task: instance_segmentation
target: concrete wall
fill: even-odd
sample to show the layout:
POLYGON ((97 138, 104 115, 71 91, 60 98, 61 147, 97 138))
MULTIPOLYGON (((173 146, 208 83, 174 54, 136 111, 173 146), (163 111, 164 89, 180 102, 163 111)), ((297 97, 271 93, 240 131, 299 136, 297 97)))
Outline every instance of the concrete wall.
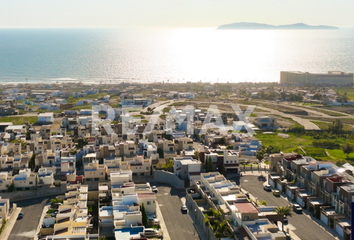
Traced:
POLYGON ((202 211, 201 211, 196 203, 193 199, 188 193, 186 196, 186 205, 189 211, 189 215, 190 215, 192 220, 198 231, 198 234, 201 229, 203 233, 200 236, 202 240, 217 240, 217 239, 214 234, 210 227, 205 225, 204 215, 202 211))
POLYGON ((170 184, 177 188, 184 188, 185 184, 184 180, 179 179, 177 176, 172 173, 166 171, 160 170, 158 170, 154 172, 154 181, 157 182, 165 183, 170 184))
POLYGON ((48 196, 65 194, 66 190, 66 185, 62 185, 60 187, 56 187, 52 188, 50 187, 44 186, 35 190, 28 190, 9 192, 5 193, 1 193, 2 198, 9 198, 11 202, 12 201, 15 201, 27 199, 42 197, 48 196))

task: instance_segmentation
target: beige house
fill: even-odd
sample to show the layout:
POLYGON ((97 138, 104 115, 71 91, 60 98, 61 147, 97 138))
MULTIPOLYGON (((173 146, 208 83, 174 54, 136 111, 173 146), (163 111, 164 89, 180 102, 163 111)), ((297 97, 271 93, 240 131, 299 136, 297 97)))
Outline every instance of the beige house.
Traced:
POLYGON ((129 161, 130 165, 130 169, 132 172, 134 177, 135 176, 146 176, 150 175, 151 171, 151 158, 145 159, 141 156, 138 156, 138 157, 131 161, 129 161))
POLYGON ((131 158, 136 156, 136 145, 134 141, 127 141, 116 144, 115 145, 115 155, 119 157, 124 157, 124 161, 125 159, 126 158, 131 158))
POLYGON ((0 220, 2 219, 6 220, 8 216, 9 212, 10 204, 10 200, 8 199, 2 199, 0 195, 0 220))
POLYGON ((102 164, 101 163, 100 165, 98 160, 93 160, 93 162, 84 167, 84 174, 86 181, 104 181, 106 178, 106 171, 107 173, 106 165, 102 164))
POLYGON ((7 192, 8 187, 13 183, 13 177, 8 173, 10 172, 0 172, 0 191, 3 192, 7 192))
POLYGON ((169 157, 173 157, 172 158, 177 156, 176 148, 175 144, 172 140, 168 140, 164 139, 163 140, 159 140, 158 144, 158 148, 160 148, 161 149, 163 153, 163 157, 165 158, 169 157))

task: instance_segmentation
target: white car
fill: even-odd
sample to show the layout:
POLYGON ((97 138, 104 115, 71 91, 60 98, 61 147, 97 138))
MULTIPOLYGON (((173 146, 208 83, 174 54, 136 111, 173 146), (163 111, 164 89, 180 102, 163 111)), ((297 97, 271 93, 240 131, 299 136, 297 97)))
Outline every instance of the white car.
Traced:
POLYGON ((152 192, 157 193, 158 192, 158 188, 155 186, 152 187, 152 192))
POLYGON ((269 191, 271 191, 271 185, 265 185, 264 188, 264 190, 269 191))

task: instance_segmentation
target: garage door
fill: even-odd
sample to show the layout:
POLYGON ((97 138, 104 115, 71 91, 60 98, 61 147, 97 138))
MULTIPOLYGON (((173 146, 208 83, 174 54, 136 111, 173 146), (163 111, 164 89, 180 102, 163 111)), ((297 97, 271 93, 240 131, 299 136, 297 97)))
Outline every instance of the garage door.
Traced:
POLYGON ((299 196, 297 196, 297 202, 302 208, 303 206, 303 202, 301 197, 299 196))
POLYGON ((336 231, 342 238, 343 236, 343 230, 340 225, 336 225, 336 231))
POLYGON ((269 183, 272 187, 273 189, 274 187, 274 183, 272 179, 269 179, 269 183))
POLYGON ((325 215, 321 213, 321 221, 325 223, 327 226, 328 224, 328 219, 325 215))
POLYGON ((287 189, 287 196, 291 199, 293 199, 293 195, 290 189, 287 189))

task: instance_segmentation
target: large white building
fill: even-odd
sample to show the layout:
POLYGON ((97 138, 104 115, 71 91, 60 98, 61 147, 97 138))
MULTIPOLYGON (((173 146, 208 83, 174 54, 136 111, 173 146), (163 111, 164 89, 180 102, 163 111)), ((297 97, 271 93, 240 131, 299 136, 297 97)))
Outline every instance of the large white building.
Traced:
POLYGON ((54 114, 53 112, 50 112, 46 113, 40 113, 38 116, 38 123, 52 123, 54 120, 54 114))
POLYGON ((354 81, 354 73, 347 73, 335 71, 330 71, 327 73, 320 73, 298 72, 291 72, 281 71, 280 74, 280 83, 286 85, 298 85, 302 86, 304 85, 327 86, 352 86, 354 81))

